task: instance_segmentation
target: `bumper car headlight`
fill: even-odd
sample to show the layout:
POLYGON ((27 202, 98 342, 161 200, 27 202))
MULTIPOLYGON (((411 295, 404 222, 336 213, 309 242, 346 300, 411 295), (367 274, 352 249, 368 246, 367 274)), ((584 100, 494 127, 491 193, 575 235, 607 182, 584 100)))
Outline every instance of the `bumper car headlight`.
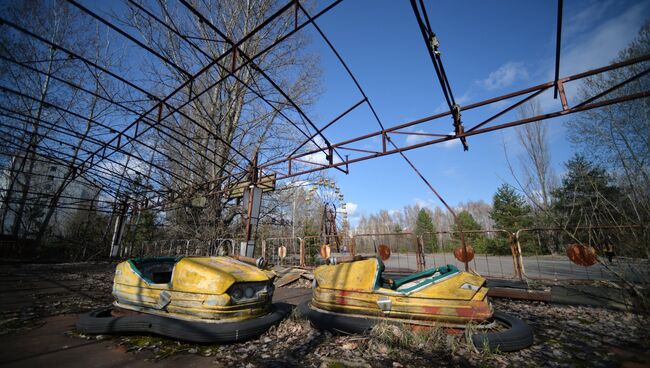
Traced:
POLYGON ((238 304, 254 302, 269 299, 272 297, 274 289, 272 282, 244 282, 234 284, 228 291, 233 303, 238 304))

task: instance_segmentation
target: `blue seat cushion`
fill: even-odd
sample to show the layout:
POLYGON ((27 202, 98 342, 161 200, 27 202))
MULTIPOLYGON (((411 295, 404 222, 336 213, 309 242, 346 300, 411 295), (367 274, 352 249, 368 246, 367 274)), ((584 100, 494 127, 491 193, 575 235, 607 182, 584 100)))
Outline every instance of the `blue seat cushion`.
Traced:
POLYGON ((433 281, 441 277, 443 277, 450 273, 458 272, 458 268, 455 266, 450 264, 448 265, 431 268, 424 271, 418 272, 402 278, 393 281, 392 286, 393 291, 397 289, 401 286, 407 283, 420 279, 426 278, 434 275, 439 272, 441 275, 431 280, 433 281))

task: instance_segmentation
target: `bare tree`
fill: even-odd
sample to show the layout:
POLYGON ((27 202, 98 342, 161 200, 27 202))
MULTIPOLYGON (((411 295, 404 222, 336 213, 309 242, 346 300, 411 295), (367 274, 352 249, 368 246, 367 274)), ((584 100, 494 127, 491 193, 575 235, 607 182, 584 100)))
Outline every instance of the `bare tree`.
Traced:
MULTIPOLYGON (((112 86, 105 81, 100 83, 102 76, 84 67, 85 65, 54 45, 64 45, 72 48, 101 65, 111 59, 105 50, 99 48, 100 37, 98 29, 93 29, 91 23, 64 3, 53 1, 41 2, 27 1, 3 5, 3 12, 12 18, 20 20, 25 31, 11 30, 0 35, 1 68, 4 72, 0 80, 8 88, 1 98, 0 112, 3 136, 20 137, 12 143, 13 147, 9 162, 5 162, 5 183, 2 188, 2 231, 8 228, 11 235, 24 237, 33 236, 40 242, 50 226, 52 219, 69 184, 82 176, 75 169, 79 156, 89 151, 89 138, 99 133, 93 125, 94 120, 112 112, 105 101, 79 90, 83 88, 111 97, 112 86), (31 36, 28 32, 47 35, 44 41, 31 36)), ((96 185, 87 180, 89 186, 96 185)))
MULTIPOLYGON (((522 189, 530 200, 536 203, 538 207, 545 211, 550 209, 550 202, 551 192, 556 182, 551 165, 551 155, 548 140, 548 126, 542 119, 516 128, 516 132, 519 143, 523 149, 523 153, 519 155, 522 177, 522 189)), ((518 112, 519 118, 526 118, 539 115, 541 111, 540 105, 538 100, 533 99, 529 102, 522 105, 518 108, 518 112)))
MULTIPOLYGON (((571 141, 586 157, 602 166, 618 179, 620 186, 625 189, 626 201, 618 216, 635 223, 647 225, 650 215, 650 100, 646 98, 591 110, 577 115, 566 123, 571 141)), ((603 76, 586 78, 580 88, 579 93, 582 98, 594 96, 620 83, 643 73, 648 67, 648 62, 609 72, 603 76)), ((636 39, 625 49, 621 51, 616 61, 625 60, 647 54, 650 49, 650 23, 646 23, 641 29, 636 39)), ((606 95, 607 98, 647 90, 650 81, 646 74, 606 95)))
MULTIPOLYGON (((160 125, 167 133, 160 136, 162 150, 169 156, 182 158, 185 167, 169 162, 170 169, 195 183, 211 182, 210 188, 221 189, 230 183, 229 173, 239 171, 245 166, 245 160, 230 149, 229 144, 251 160, 257 155, 262 162, 288 154, 297 142, 304 139, 295 128, 294 124, 304 129, 306 124, 292 102, 304 109, 312 103, 318 92, 319 69, 316 58, 304 52, 309 39, 300 33, 282 42, 249 63, 249 59, 279 39, 294 27, 294 19, 288 13, 272 23, 240 46, 237 53, 231 53, 227 62, 220 62, 200 75, 175 98, 186 101, 191 94, 208 90, 183 108, 184 113, 160 125), (287 94, 279 92, 277 86, 287 94)), ((187 6, 160 0, 154 3, 130 2, 130 15, 119 20, 137 31, 148 44, 181 69, 191 72, 199 70, 202 66, 228 52, 233 44, 257 27, 277 8, 273 0, 201 2, 192 2, 187 6), (193 9, 202 15, 194 14, 193 9)), ((221 232, 233 222, 239 212, 229 208, 228 201, 219 196, 209 198, 206 208, 182 209, 169 214, 183 234, 194 235, 203 232, 221 232)), ((160 65, 145 65, 149 81, 156 85, 156 90, 166 92, 187 81, 189 76, 170 63, 160 65)), ((178 189, 184 186, 179 183, 170 183, 178 189)))

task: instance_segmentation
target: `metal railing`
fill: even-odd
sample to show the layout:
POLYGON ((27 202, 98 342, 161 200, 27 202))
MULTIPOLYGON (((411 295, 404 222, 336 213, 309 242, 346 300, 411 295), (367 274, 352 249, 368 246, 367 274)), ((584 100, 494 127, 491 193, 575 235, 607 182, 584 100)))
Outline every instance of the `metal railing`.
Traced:
MULTIPOLYGON (((649 239, 647 230, 632 226, 602 227, 578 228, 570 230, 555 228, 521 229, 513 233, 503 230, 464 231, 466 242, 471 248, 473 256, 468 263, 469 269, 490 278, 541 280, 606 280, 623 279, 637 283, 650 283, 649 239), (567 256, 567 248, 577 244, 592 253, 594 265, 586 266, 577 265, 567 256)), ((408 232, 398 233, 356 234, 351 237, 341 236, 274 237, 262 239, 255 251, 255 257, 264 257, 272 264, 288 266, 314 267, 322 263, 320 250, 323 245, 330 245, 331 256, 348 255, 378 256, 379 245, 386 245, 392 254, 384 262, 387 272, 403 273, 417 271, 448 264, 456 265, 461 270, 464 266, 458 233, 450 230, 417 235, 408 232)), ((239 253, 240 240, 231 238, 219 238, 210 240, 184 239, 161 240, 123 246, 121 256, 126 257, 163 256, 212 256, 239 253)))
MULTIPOLYGON (((492 278, 516 278, 521 276, 516 257, 516 244, 511 233, 504 230, 478 230, 476 231, 464 231, 467 246, 471 247, 469 267, 480 274, 492 278)), ((426 269, 443 265, 452 264, 464 270, 464 263, 454 255, 454 251, 459 252, 461 248, 459 232, 453 231, 441 231, 432 233, 425 233, 421 235, 421 239, 426 269)))
POLYGON ((646 283, 650 281, 650 264, 648 260, 648 235, 644 228, 629 226, 604 226, 602 227, 581 227, 569 230, 561 228, 540 228, 520 229, 515 234, 519 255, 518 260, 521 264, 521 272, 526 279, 555 280, 613 280, 622 278, 629 281, 646 283), (575 263, 567 256, 567 247, 579 244, 595 254, 597 258, 593 265, 583 266, 575 263))

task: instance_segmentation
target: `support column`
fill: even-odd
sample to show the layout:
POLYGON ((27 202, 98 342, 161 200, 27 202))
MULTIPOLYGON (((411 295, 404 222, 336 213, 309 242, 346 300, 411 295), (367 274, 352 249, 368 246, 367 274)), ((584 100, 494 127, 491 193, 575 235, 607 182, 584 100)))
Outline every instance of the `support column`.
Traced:
POLYGON ((119 256, 121 240, 122 236, 124 220, 126 215, 127 209, 127 204, 126 200, 121 203, 117 219, 116 218, 115 226, 111 243, 110 256, 111 258, 115 258, 119 256))

